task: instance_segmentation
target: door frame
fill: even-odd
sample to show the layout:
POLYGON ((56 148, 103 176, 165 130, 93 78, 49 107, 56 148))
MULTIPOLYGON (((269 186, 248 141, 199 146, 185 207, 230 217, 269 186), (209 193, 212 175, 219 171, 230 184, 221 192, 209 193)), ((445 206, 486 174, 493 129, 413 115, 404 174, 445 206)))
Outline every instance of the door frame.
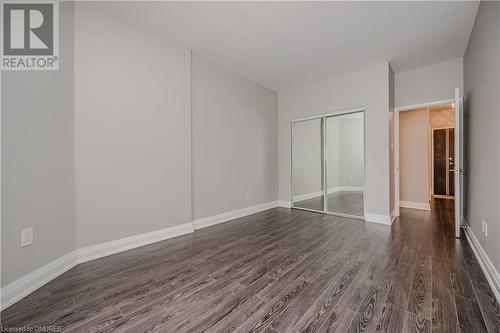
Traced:
POLYGON ((455 175, 454 179, 455 183, 455 234, 456 238, 460 238, 461 233, 460 229, 463 224, 464 214, 464 179, 463 175, 465 171, 464 168, 464 124, 464 97, 460 95, 460 89, 456 88, 454 91, 454 98, 455 108, 454 112, 455 116, 454 144, 455 148, 455 167, 454 171, 455 175))
POLYGON ((296 209, 315 212, 358 220, 365 221, 366 213, 366 107, 355 107, 341 110, 292 119, 289 121, 290 131, 290 186, 291 184, 290 198, 291 208, 296 209), (328 191, 327 184, 327 174, 326 170, 327 164, 327 159, 325 153, 327 151, 326 134, 326 118, 344 115, 354 113, 363 113, 363 174, 363 216, 359 216, 335 212, 327 211, 327 203, 326 203, 328 191), (294 206, 293 193, 293 124, 300 122, 315 119, 321 119, 322 143, 322 148, 321 152, 323 173, 322 182, 324 202, 323 209, 322 211, 298 207, 294 206))
POLYGON ((445 104, 454 103, 454 99, 449 99, 445 100, 441 100, 418 104, 396 107, 394 109, 393 131, 394 133, 394 176, 394 217, 400 216, 400 167, 399 144, 399 113, 401 112, 424 108, 429 108, 438 105, 445 104))

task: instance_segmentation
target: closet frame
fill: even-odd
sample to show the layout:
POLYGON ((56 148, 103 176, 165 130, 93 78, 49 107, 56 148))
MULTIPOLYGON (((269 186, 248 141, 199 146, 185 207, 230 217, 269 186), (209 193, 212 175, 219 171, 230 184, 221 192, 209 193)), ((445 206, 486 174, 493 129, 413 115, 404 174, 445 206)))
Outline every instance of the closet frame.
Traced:
POLYGON ((366 137, 366 107, 356 107, 353 108, 330 112, 292 119, 289 121, 290 141, 290 207, 293 209, 308 211, 352 219, 362 221, 366 221, 366 174, 367 170, 366 165, 366 146, 367 142, 366 137), (327 180, 327 167, 328 159, 325 157, 328 150, 326 139, 326 122, 327 118, 351 114, 355 114, 356 113, 363 113, 363 216, 342 213, 338 212, 328 211, 328 205, 327 201, 328 195, 327 180), (323 206, 323 210, 317 210, 295 206, 293 196, 294 191, 293 156, 293 124, 316 119, 321 119, 321 139, 322 143, 321 154, 322 163, 321 167, 322 177, 323 206))

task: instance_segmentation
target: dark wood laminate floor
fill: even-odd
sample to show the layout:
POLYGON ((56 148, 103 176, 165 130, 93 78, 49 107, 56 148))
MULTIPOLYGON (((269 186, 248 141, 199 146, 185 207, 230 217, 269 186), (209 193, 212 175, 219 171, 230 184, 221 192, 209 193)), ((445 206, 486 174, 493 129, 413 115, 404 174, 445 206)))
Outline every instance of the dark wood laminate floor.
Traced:
MULTIPOLYGON (((363 203, 364 191, 337 191, 328 194, 328 211, 358 216, 364 216, 364 207, 363 203)), ((319 211, 323 211, 324 207, 324 203, 323 196, 313 198, 304 200, 294 203, 294 206, 302 208, 310 209, 319 211)))
POLYGON ((233 221, 197 231, 191 234, 79 265, 1 313, 3 327, 58 325, 66 332, 386 332, 498 332, 500 325, 499 307, 467 242, 453 238, 452 208, 445 201, 437 201, 432 212, 402 209, 400 218, 390 227, 297 210, 273 209, 233 221))

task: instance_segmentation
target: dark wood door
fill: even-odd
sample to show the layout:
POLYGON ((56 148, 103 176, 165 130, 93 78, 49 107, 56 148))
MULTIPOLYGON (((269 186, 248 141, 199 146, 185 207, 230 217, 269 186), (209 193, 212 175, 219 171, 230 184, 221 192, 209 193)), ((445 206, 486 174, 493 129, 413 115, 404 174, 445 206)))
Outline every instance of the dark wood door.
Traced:
POLYGON ((454 196, 455 183, 454 173, 453 171, 455 167, 454 160, 455 156, 454 139, 454 129, 449 129, 448 131, 449 135, 448 139, 449 143, 449 158, 448 156, 449 164, 449 170, 448 174, 449 186, 449 193, 447 193, 451 196, 454 196))
POLYGON ((439 129, 433 131, 433 159, 434 163, 433 170, 433 182, 434 194, 439 195, 447 195, 447 190, 446 183, 448 175, 448 165, 446 147, 447 133, 447 129, 439 129))

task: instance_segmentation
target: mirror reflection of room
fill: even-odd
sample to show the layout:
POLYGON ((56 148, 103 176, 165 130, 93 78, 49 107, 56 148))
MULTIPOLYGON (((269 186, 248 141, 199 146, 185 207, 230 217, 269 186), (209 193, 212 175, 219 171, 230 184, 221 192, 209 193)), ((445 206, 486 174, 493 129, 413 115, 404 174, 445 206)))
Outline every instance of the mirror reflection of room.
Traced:
POLYGON ((356 112, 293 122, 292 126, 292 175, 293 201, 294 207, 308 210, 358 217, 364 217, 364 112, 356 112))
POLYGON ((307 120, 292 123, 292 165, 293 187, 293 197, 294 207, 299 208, 317 211, 324 211, 323 192, 324 184, 322 171, 323 167, 322 136, 322 118, 316 119, 307 120))
POLYGON ((327 211, 356 216, 364 216, 364 205, 363 201, 364 195, 364 127, 363 112, 348 114, 326 118, 326 139, 327 163, 326 167, 327 175, 327 211))

